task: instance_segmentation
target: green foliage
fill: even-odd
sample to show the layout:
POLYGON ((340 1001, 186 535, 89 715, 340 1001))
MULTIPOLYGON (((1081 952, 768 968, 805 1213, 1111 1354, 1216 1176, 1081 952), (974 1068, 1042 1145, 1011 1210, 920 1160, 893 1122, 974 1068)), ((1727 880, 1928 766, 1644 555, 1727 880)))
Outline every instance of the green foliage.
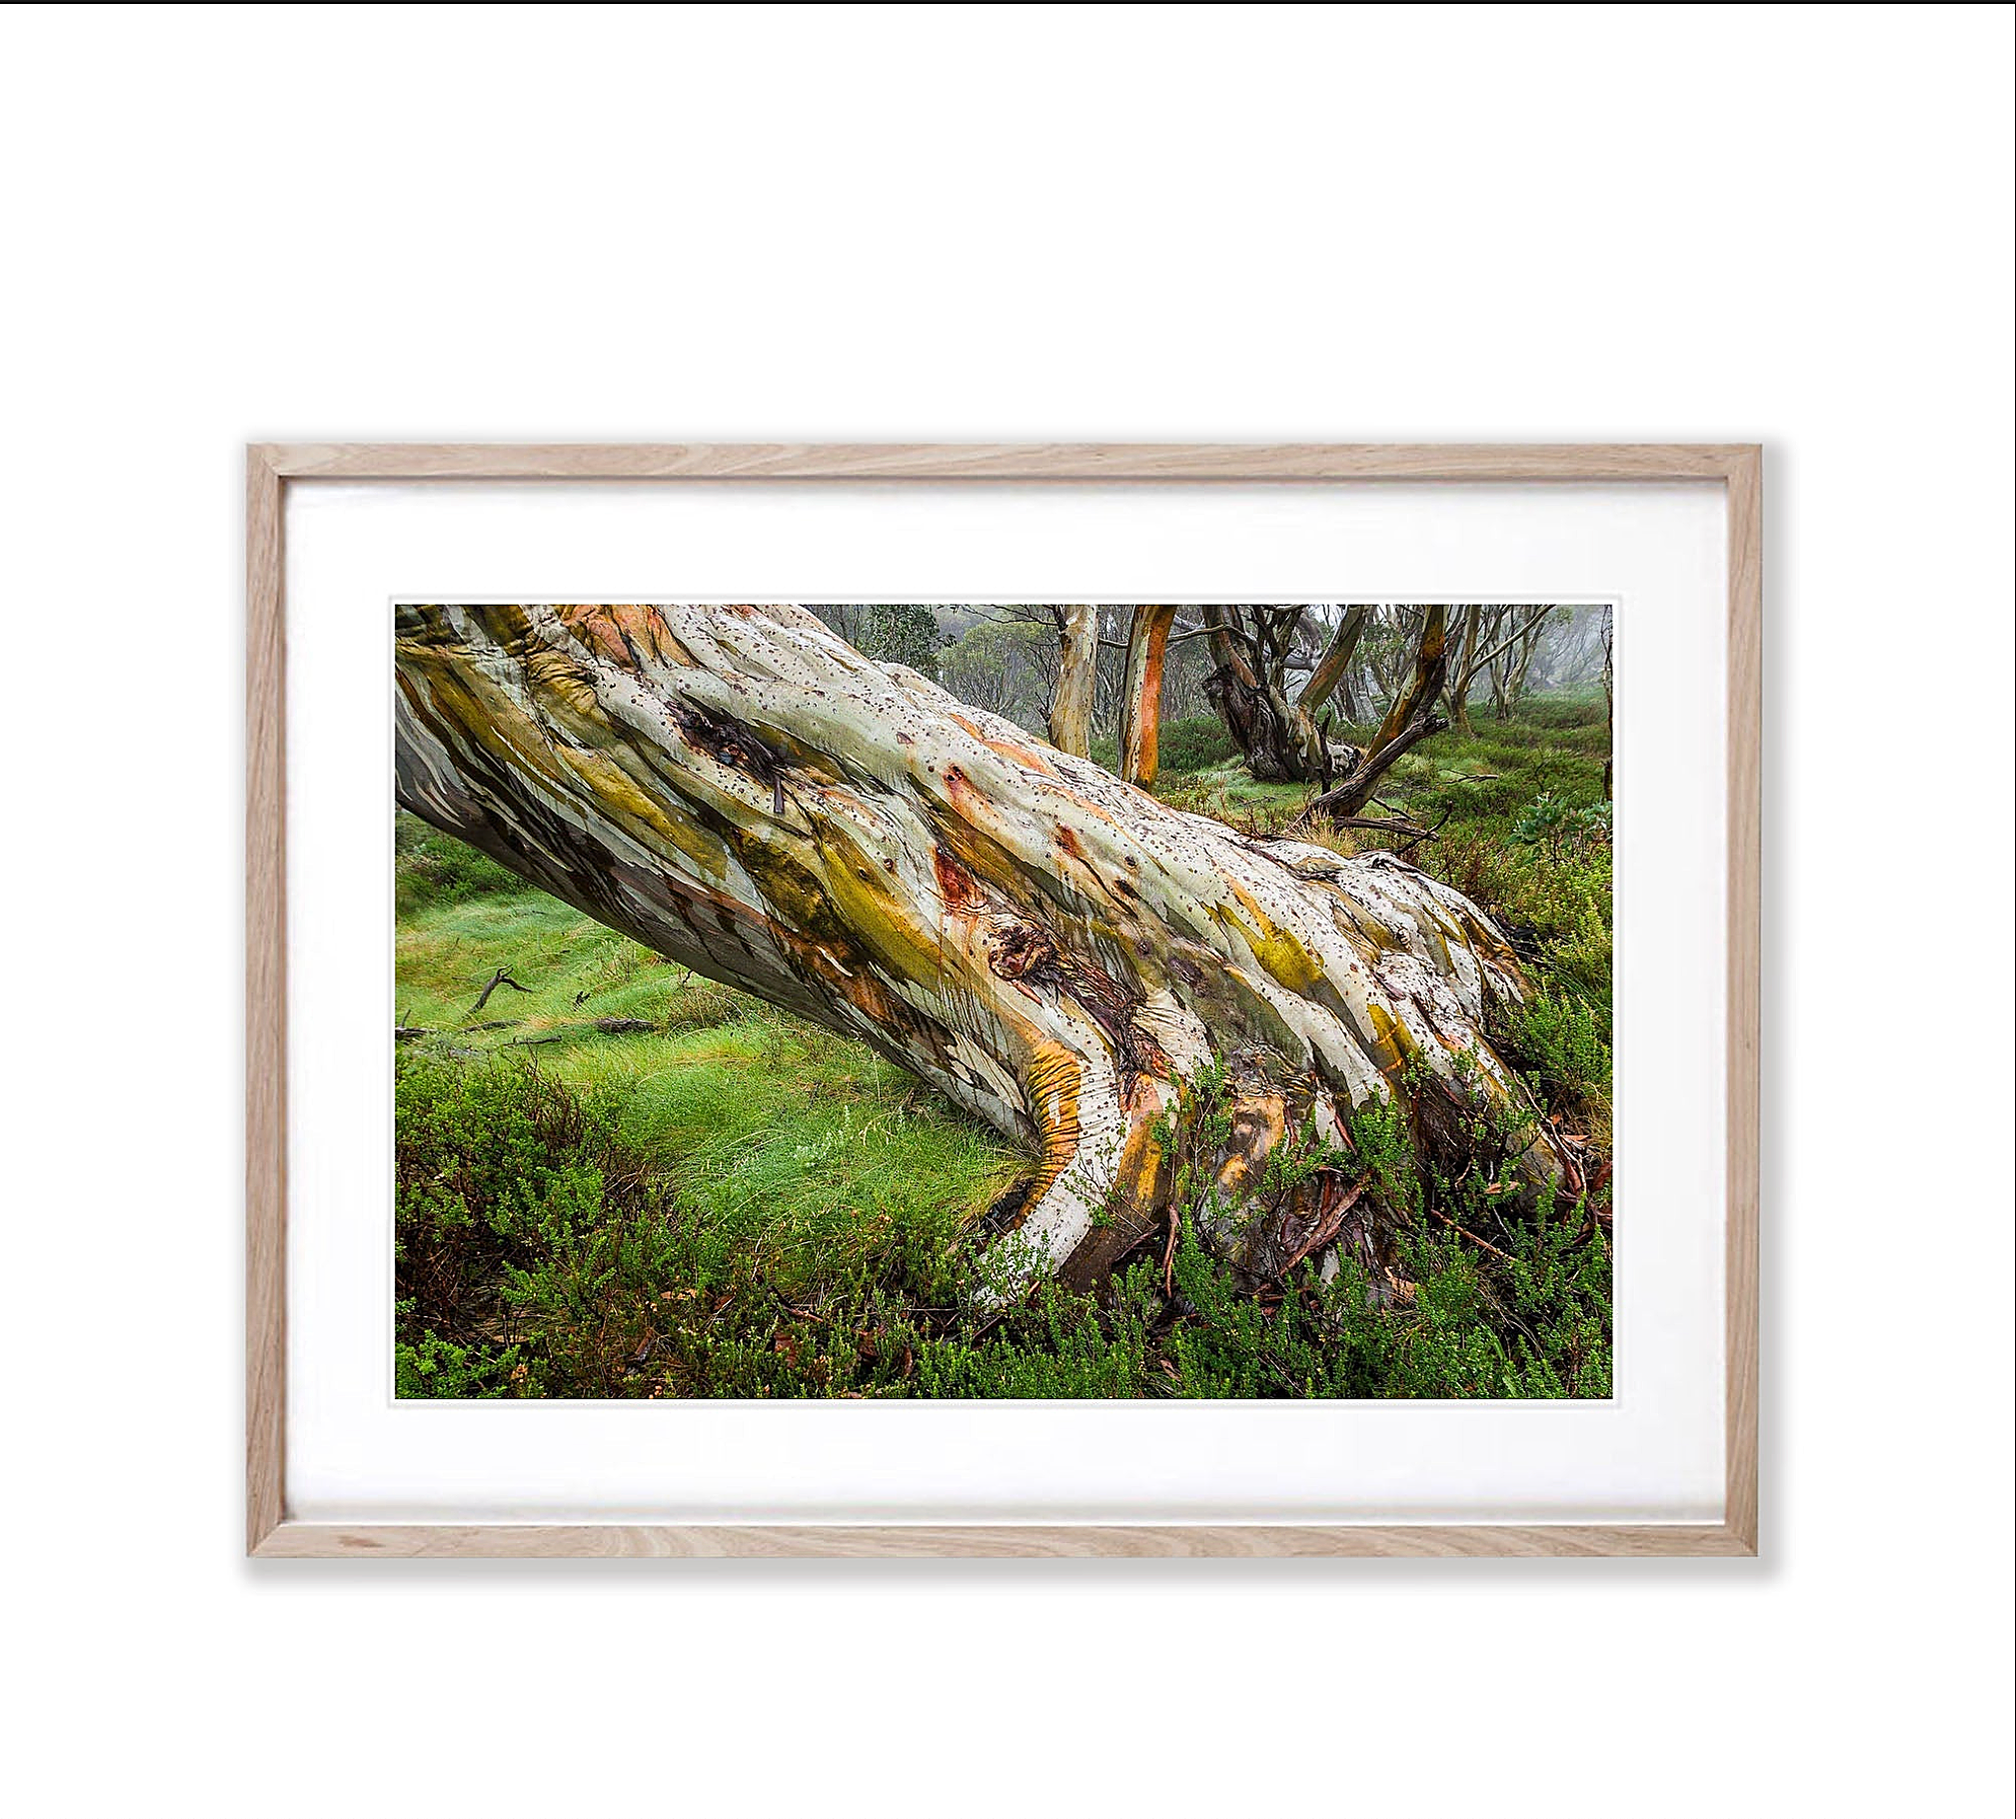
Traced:
POLYGON ((1057 632, 1052 624, 1000 617, 984 609, 959 628, 939 654, 936 674, 940 683, 963 702, 1007 718, 1036 736, 1045 736, 1047 706, 1055 684, 1059 652, 1057 632))
MULTIPOLYGON (((732 1212, 667 1193, 622 1137, 615 1109, 509 1058, 468 1064, 409 1055, 398 1064, 398 1385, 401 1396, 1462 1397, 1607 1396, 1610 1387, 1608 1242, 1579 1207, 1558 1215, 1550 1199, 1516 1217, 1498 1211, 1494 1180, 1435 1181, 1416 1162, 1398 1110, 1369 1111, 1352 1124, 1351 1170, 1392 1230, 1390 1262, 1378 1275, 1349 1260, 1327 1282, 1307 1263, 1274 1290, 1257 1286, 1205 1249, 1198 1235, 1222 1212, 1205 1162, 1225 1131, 1220 1080, 1200 1077, 1168 1283, 1155 1256, 1134 1263, 1095 1297, 1043 1282, 1025 1301, 992 1313, 977 1300, 972 1237, 958 1220, 892 1220, 866 1247, 808 1269, 790 1246, 758 1242, 732 1212)), ((1271 1158, 1261 1199, 1293 1192, 1338 1155, 1299 1132, 1271 1158)))
POLYGON ((649 1296, 668 1254, 671 1225, 651 1174, 618 1140, 616 1110, 604 1100, 584 1098, 522 1058, 499 1058, 471 1068, 448 1058, 400 1054, 395 1071, 398 1380, 401 1395, 602 1394, 637 1339, 649 1296))
MULTIPOLYGON (((523 1387, 530 1382, 529 1369, 521 1370, 521 1347, 512 1344, 501 1349, 456 1345, 421 1326, 417 1342, 401 1338, 395 1346, 396 1395, 403 1399, 498 1399, 515 1394, 534 1393, 523 1387)), ((412 1301, 397 1302, 398 1330, 403 1334, 415 1329, 412 1301)))
POLYGON ((456 903, 491 894, 520 894, 526 889, 524 882, 472 847, 441 833, 405 810, 395 813, 395 900, 397 913, 403 916, 427 907, 456 903))
POLYGON ((1162 772, 1182 774, 1196 772, 1230 764, 1237 758, 1237 752, 1221 718, 1214 714, 1167 720, 1158 730, 1158 765, 1162 772))
POLYGON ((1583 1236, 1576 1221, 1547 1217, 1510 1227, 1510 1247, 1487 1251, 1456 1232, 1404 1227, 1397 1241, 1395 1273, 1412 1285, 1404 1298, 1393 1297, 1356 1258, 1346 1258, 1328 1283, 1305 1264, 1276 1302, 1258 1295, 1188 1237, 1178 1245, 1174 1271, 1175 1292, 1185 1313, 1170 1335, 1170 1393, 1188 1396, 1388 1399, 1605 1398, 1611 1393, 1609 1252, 1604 1238, 1583 1236))
POLYGON ((1607 800, 1576 804, 1543 790, 1514 820, 1510 837, 1521 845, 1545 847, 1554 857, 1609 842, 1612 820, 1611 805, 1607 800))
POLYGON ((401 1395, 823 1394, 770 1344, 780 1295, 814 1307, 891 1271, 921 1304, 949 1305, 971 1265, 957 1250, 963 1231, 1024 1166, 991 1137, 869 1051, 668 963, 522 885, 518 894, 448 904, 402 918, 397 941, 401 1020, 434 1033, 401 1051, 398 1068, 401 1395), (592 1027, 600 1016, 635 1016, 654 1023, 654 1033, 605 1036, 592 1027), (499 990, 478 1016, 473 1000, 499 967, 530 991, 499 990))
POLYGON ((1559 1108, 1608 1111, 1611 1082, 1611 1049, 1608 1022, 1592 1005, 1564 990, 1541 990, 1507 1018, 1500 1045, 1522 1064, 1543 1103, 1559 1108))
MULTIPOLYGON (((1193 774, 1230 766, 1238 755, 1221 718, 1209 715, 1165 720, 1158 730, 1158 775, 1164 787, 1162 792, 1193 774)), ((1091 739, 1090 756, 1107 769, 1117 770, 1120 759, 1116 736, 1101 734, 1091 739)))
POLYGON ((932 607, 915 603, 881 603, 877 604, 822 606, 811 609, 819 618, 862 653, 878 661, 902 663, 936 680, 939 651, 945 642, 932 607))

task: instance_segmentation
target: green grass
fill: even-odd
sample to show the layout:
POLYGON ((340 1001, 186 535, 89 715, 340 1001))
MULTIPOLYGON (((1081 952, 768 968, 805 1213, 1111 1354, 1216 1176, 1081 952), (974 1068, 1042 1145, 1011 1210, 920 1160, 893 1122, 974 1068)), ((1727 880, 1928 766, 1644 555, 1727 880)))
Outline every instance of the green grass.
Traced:
MULTIPOLYGON (((1194 1245, 1194 1195, 1171 1258, 1139 1261, 1094 1298, 1047 1285, 1004 1314, 977 1301, 975 1217, 1021 1175, 1026 1161, 873 1052, 667 963, 405 816, 399 817, 397 974, 400 1023, 431 1032, 400 1047, 399 1393, 417 1396, 1607 1396, 1611 1379, 1608 1228, 1578 1205, 1513 1219, 1483 1175, 1440 1181, 1392 1129, 1360 1128, 1358 1158, 1397 1247, 1385 1264, 1407 1288, 1398 1300, 1354 1262, 1323 1283, 1309 1264, 1262 1296, 1194 1245), (600 1018, 640 1019, 649 1032, 606 1035, 591 1026, 600 1018), (499 986, 479 1015, 474 1000, 499 968, 528 990, 499 986)), ((1528 1007, 1493 1034, 1597 1173, 1608 1146, 1610 1074, 1610 854, 1600 775, 1607 744, 1600 700, 1548 698, 1429 742, 1397 766, 1381 793, 1387 808, 1441 832, 1409 857, 1483 903, 1511 932, 1535 989, 1528 1007)), ((1160 796, 1260 833, 1285 829, 1312 791, 1250 779, 1214 718, 1165 726, 1160 796)), ((1396 842, 1349 832, 1327 837, 1345 851, 1396 842)))
POLYGON ((524 1063, 614 1109, 617 1136, 642 1165, 673 1185, 673 1205, 723 1238, 776 1257, 792 1282, 842 1270, 901 1233, 953 1231, 990 1203, 1024 1165, 995 1139, 870 1050, 691 973, 513 880, 512 889, 409 911, 398 920, 396 960, 400 1022, 429 1030, 409 1050, 469 1066, 488 1058, 524 1063), (592 1026, 606 1017, 649 1022, 649 1033, 603 1034, 592 1026), (526 992, 500 985, 479 1013, 472 1007, 500 968, 526 992))

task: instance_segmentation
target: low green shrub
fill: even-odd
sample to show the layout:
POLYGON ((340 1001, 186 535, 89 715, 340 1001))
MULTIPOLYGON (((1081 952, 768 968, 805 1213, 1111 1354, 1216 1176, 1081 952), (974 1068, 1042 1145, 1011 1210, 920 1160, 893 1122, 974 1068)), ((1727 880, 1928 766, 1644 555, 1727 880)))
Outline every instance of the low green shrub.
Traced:
POLYGON ((395 813, 395 908, 401 916, 432 906, 463 902, 480 896, 520 894, 531 887, 478 850, 438 831, 405 810, 395 813))
POLYGON ((1231 764, 1239 756, 1222 719, 1215 714, 1174 719, 1164 722, 1158 733, 1158 767, 1164 773, 1186 774, 1231 764))
POLYGON ((1568 851, 1585 851, 1595 845, 1609 843, 1612 821, 1612 805, 1607 799, 1577 804, 1544 790, 1523 809, 1512 825, 1511 839, 1524 846, 1541 846, 1557 857, 1568 851))
POLYGON ((1591 1004, 1564 990, 1542 990, 1507 1018, 1501 1046, 1521 1064, 1542 1102, 1554 1109, 1607 1110, 1611 1088, 1611 1035, 1608 1019, 1591 1004))
POLYGON ((473 1065, 420 1053, 401 1053, 395 1063, 398 1386, 400 1395, 606 1394, 643 1334, 650 1293, 674 1252, 672 1229, 654 1179, 618 1139, 616 1109, 604 1100, 585 1098, 521 1058, 498 1058, 473 1065))

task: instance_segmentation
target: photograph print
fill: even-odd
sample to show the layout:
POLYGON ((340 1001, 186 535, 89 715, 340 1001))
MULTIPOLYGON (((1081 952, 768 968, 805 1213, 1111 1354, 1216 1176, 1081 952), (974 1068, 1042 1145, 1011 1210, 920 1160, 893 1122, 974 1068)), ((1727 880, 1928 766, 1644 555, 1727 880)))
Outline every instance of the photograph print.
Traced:
POLYGON ((395 1393, 402 1398, 1607 1398, 1612 1394, 1611 923, 1613 609, 1592 602, 399 603, 395 607, 395 1393))

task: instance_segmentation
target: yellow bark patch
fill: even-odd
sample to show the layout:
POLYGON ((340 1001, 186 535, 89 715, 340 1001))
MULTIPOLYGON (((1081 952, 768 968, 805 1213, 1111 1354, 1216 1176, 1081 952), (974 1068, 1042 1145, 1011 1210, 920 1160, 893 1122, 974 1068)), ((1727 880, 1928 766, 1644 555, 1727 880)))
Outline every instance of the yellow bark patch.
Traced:
POLYGON ((1410 1033, 1375 999, 1368 999, 1365 1008, 1381 1048, 1386 1051, 1387 1058, 1382 1064, 1382 1071, 1392 1075, 1403 1071, 1410 1060, 1418 1051, 1418 1045, 1410 1033))
POLYGON ((565 708, 579 723, 606 736, 606 723, 597 719, 597 699, 592 682, 579 665, 562 652, 547 646, 529 651, 525 661, 526 676, 534 695, 565 708))
POLYGON ((726 849, 689 821, 671 819, 646 795, 623 766, 604 754, 568 747, 558 747, 557 755, 606 817, 650 846, 654 841, 672 847, 718 882, 726 873, 726 849))
POLYGON ((926 927, 917 913, 915 899, 898 889, 880 865, 830 823, 822 832, 819 850, 822 877, 828 899, 846 926, 878 964, 915 982, 936 987, 942 974, 943 955, 934 931, 926 927))
POLYGON ((1254 954, 1268 974, 1285 989, 1298 996, 1309 996, 1322 974, 1322 965, 1292 933, 1276 924, 1253 897, 1233 880, 1226 881, 1250 920, 1229 919, 1245 937, 1254 954))
POLYGON ((528 768, 558 790, 566 788, 566 775, 556 763, 550 743, 514 700, 478 672, 460 670, 423 649, 401 659, 402 665, 424 677, 425 693, 437 724, 452 730, 461 741, 483 751, 508 769, 528 768))

